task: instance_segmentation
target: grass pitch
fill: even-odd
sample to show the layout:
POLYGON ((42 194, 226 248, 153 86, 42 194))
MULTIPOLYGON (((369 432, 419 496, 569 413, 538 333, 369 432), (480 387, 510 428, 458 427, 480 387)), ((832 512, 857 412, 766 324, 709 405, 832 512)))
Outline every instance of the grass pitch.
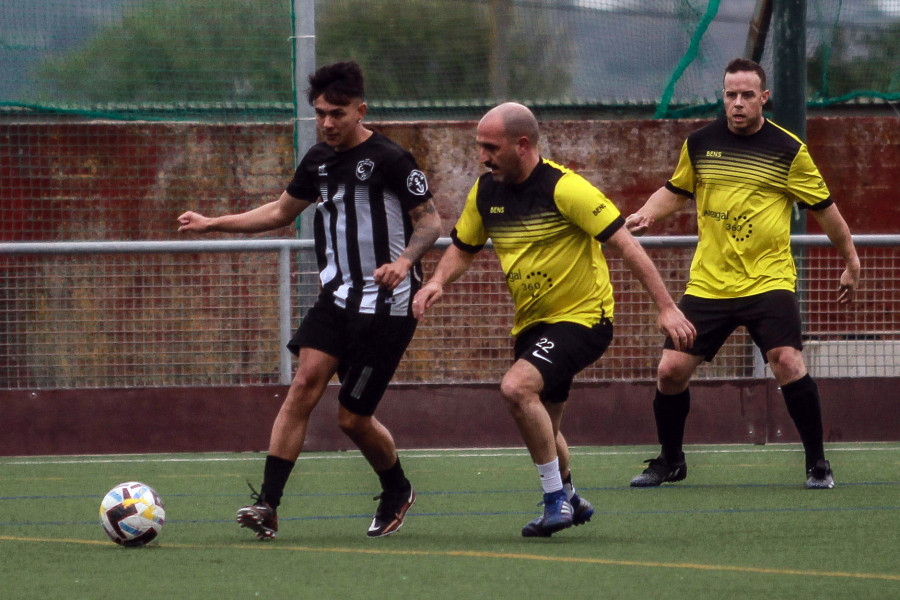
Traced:
POLYGON ((262 543, 233 522, 236 509, 250 501, 246 480, 259 484, 264 454, 236 454, 44 457, 0 457, 0 584, 3 598, 99 598, 125 596, 176 598, 455 599, 542 599, 829 598, 900 598, 900 444, 837 444, 826 447, 838 482, 833 491, 804 490, 803 455, 798 445, 688 447, 688 479, 653 489, 632 489, 627 484, 656 450, 648 447, 572 448, 575 487, 596 506, 592 522, 542 539, 522 539, 519 529, 540 512, 537 475, 524 449, 400 451, 404 466, 419 495, 401 531, 389 538, 369 539, 364 534, 376 506, 377 479, 357 452, 302 454, 279 511, 279 537, 262 543), (107 539, 96 518, 101 498, 114 484, 135 479, 153 486, 165 502, 167 522, 157 544, 137 549, 120 548, 107 539))

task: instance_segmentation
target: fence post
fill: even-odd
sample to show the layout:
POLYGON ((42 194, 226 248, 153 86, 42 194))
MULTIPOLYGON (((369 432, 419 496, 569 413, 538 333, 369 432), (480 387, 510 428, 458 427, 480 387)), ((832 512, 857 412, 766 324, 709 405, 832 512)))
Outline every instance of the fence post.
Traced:
POLYGON ((291 355, 286 346, 291 337, 291 287, 290 283, 291 271, 291 253, 288 245, 283 245, 278 252, 278 299, 279 313, 278 323, 280 348, 279 349, 279 384, 289 385, 292 377, 291 355))

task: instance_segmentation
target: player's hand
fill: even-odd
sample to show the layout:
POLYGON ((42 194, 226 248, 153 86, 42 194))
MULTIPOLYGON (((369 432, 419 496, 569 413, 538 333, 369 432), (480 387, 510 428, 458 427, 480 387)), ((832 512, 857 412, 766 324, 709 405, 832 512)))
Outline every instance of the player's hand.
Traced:
POLYGON ((198 213, 191 211, 187 211, 177 218, 180 225, 177 232, 191 232, 202 233, 208 230, 209 223, 210 219, 198 213))
POLYGON ((633 236, 640 236, 644 234, 654 222, 654 218, 638 213, 634 213, 625 218, 625 227, 633 236))
POLYGON ((391 263, 386 263, 377 268, 374 272, 374 282, 378 285, 388 290, 392 290, 405 279, 413 264, 405 257, 401 256, 395 261, 391 263))
POLYGON ((685 351, 691 348, 696 338, 696 330, 694 326, 674 304, 672 307, 660 311, 658 318, 658 325, 661 331, 672 340, 676 350, 681 351, 685 351))
POLYGON ((842 274, 840 278, 840 284, 838 292, 838 298, 837 302, 840 304, 848 304, 854 301, 855 295, 859 280, 859 271, 858 269, 854 272, 847 268, 842 274))
POLYGON ((427 310, 440 299, 443 293, 443 288, 442 284, 432 281, 428 281, 416 294, 413 300, 412 305, 413 316, 418 320, 422 320, 427 310))

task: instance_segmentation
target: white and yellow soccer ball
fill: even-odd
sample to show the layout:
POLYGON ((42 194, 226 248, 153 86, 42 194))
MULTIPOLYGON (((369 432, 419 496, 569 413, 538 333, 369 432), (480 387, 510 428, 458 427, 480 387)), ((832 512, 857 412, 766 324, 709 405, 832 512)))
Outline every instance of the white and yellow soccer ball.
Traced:
POLYGON ((139 482, 132 481, 118 484, 109 491, 103 499, 99 511, 101 525, 108 536, 117 544, 128 547, 142 546, 157 538, 165 522, 165 510, 161 499, 151 487, 139 482))

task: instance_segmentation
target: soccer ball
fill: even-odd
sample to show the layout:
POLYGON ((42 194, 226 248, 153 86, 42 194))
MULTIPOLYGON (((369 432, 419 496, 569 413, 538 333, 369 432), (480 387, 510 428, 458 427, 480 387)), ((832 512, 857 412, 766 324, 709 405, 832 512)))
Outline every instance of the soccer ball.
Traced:
POLYGON ((101 525, 108 536, 117 544, 129 547, 142 546, 157 538, 165 522, 165 510, 161 499, 153 489, 143 483, 131 481, 119 484, 112 488, 103 499, 99 511, 101 525))

